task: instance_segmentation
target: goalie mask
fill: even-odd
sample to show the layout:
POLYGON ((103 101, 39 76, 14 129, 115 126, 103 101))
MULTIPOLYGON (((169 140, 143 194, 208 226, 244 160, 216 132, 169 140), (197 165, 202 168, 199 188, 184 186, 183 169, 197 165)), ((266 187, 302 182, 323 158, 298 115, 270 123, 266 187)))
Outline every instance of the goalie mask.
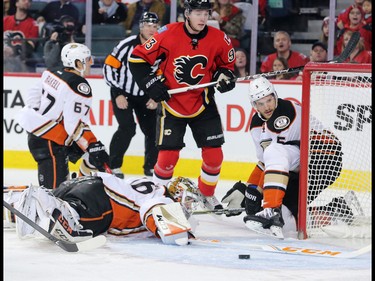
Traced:
POLYGON ((278 97, 273 85, 269 80, 264 77, 260 77, 250 82, 249 91, 249 97, 252 107, 256 109, 256 105, 255 102, 269 95, 273 94, 276 100, 276 108, 277 106, 277 101, 278 97))
POLYGON ((176 201, 182 203, 182 204, 187 202, 185 201, 196 201, 197 197, 196 190, 198 189, 196 185, 190 179, 182 177, 177 177, 177 178, 167 184, 167 188, 170 194, 173 198, 176 201))

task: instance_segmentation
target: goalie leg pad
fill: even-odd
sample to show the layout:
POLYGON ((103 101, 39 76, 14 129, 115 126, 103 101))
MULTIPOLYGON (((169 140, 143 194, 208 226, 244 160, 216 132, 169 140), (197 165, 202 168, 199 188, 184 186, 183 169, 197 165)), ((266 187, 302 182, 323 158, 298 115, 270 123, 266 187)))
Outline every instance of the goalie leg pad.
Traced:
POLYGON ((47 231, 57 238, 66 241, 74 242, 75 243, 83 241, 89 239, 93 237, 93 231, 88 229, 86 230, 75 230, 71 228, 68 221, 62 214, 60 210, 56 209, 55 209, 52 214, 52 218, 50 221, 49 230, 47 231))
POLYGON ((161 205, 155 206, 152 210, 152 214, 156 224, 157 228, 157 232, 164 244, 188 245, 188 240, 189 232, 191 228, 190 224, 186 218, 184 213, 179 202, 169 204, 165 205, 161 205))
MULTIPOLYGON (((19 201, 22 195, 22 192, 29 186, 11 186, 5 187, 4 185, 3 190, 3 200, 6 200, 5 201, 13 206, 15 202, 19 201)), ((16 222, 15 215, 9 210, 5 207, 3 207, 3 227, 6 228, 16 228, 16 222)))
MULTIPOLYGON (((73 231, 79 231, 84 227, 78 222, 79 217, 78 213, 66 202, 56 197, 47 189, 35 186, 31 186, 26 190, 24 191, 20 200, 14 204, 16 208, 34 222, 47 231, 52 231, 53 227, 50 225, 55 225, 57 219, 52 215, 55 215, 57 210, 62 214, 63 220, 73 231)), ((25 223, 20 219, 16 219, 16 228, 18 236, 21 238, 31 235, 39 235, 37 231, 26 223, 25 223)))

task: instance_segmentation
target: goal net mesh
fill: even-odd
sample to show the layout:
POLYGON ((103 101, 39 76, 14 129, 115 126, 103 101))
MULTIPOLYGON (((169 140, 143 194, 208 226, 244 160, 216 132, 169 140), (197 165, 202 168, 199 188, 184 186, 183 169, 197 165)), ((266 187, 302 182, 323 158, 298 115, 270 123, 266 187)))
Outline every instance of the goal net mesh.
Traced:
POLYGON ((371 177, 372 169, 371 165, 372 153, 371 141, 372 133, 372 109, 371 88, 372 80, 371 73, 349 72, 346 68, 341 71, 333 71, 310 70, 308 74, 311 78, 309 89, 310 93, 309 106, 309 133, 306 139, 308 141, 307 170, 306 223, 306 231, 307 237, 331 236, 344 238, 353 237, 359 237, 366 238, 371 237, 371 188, 372 184, 371 177), (323 124, 324 130, 319 132, 323 124))

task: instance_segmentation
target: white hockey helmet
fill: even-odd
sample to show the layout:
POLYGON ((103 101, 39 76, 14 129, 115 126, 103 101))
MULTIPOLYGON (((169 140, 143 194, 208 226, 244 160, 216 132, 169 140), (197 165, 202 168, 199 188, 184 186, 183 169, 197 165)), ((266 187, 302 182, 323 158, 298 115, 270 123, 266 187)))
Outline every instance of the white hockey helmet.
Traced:
POLYGON ((92 59, 91 56, 91 52, 89 48, 86 45, 78 43, 67 43, 62 49, 61 54, 61 58, 63 65, 64 66, 73 68, 78 71, 82 74, 86 68, 86 65, 87 59, 92 59), (77 60, 81 61, 84 66, 84 67, 83 71, 76 68, 76 63, 75 65, 76 60, 77 60))
POLYGON ((256 108, 255 102, 258 100, 262 99, 262 98, 272 94, 275 96, 276 101, 276 103, 278 98, 277 94, 273 85, 269 80, 264 77, 259 77, 250 82, 249 91, 249 98, 251 103, 254 108, 256 108))

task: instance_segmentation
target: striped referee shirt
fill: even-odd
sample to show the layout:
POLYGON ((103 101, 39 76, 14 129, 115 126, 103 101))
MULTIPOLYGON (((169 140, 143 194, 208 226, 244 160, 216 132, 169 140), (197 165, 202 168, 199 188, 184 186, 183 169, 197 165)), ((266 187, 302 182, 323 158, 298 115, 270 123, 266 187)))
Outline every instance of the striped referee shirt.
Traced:
POLYGON ((106 57, 103 68, 103 73, 106 83, 112 88, 117 88, 123 91, 127 95, 140 96, 144 96, 145 94, 138 86, 131 74, 128 63, 128 59, 133 50, 135 46, 141 44, 140 40, 139 35, 132 35, 119 42, 114 48, 112 52, 106 57))

